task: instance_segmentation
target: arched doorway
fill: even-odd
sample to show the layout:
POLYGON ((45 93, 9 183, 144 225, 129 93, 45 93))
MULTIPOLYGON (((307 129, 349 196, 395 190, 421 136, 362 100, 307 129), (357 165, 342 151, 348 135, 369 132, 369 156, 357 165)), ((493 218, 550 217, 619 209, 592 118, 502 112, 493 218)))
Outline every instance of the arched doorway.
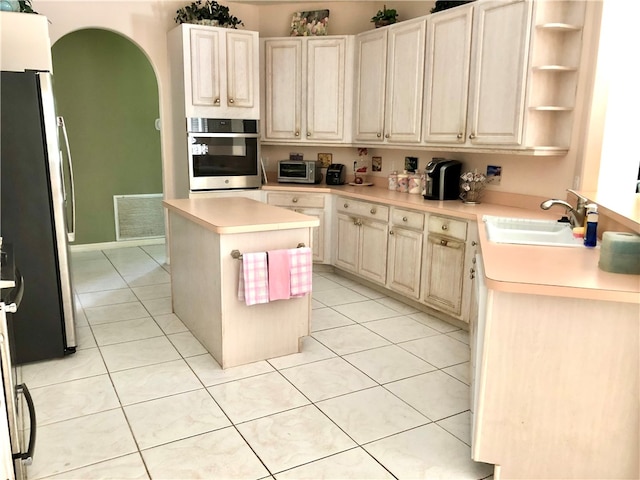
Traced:
POLYGON ((160 132, 155 121, 159 116, 158 82, 152 66, 144 53, 130 40, 114 32, 102 29, 83 29, 65 35, 52 46, 54 85, 57 113, 65 118, 74 164, 77 216, 76 245, 116 241, 113 195, 162 194, 162 165, 160 132))

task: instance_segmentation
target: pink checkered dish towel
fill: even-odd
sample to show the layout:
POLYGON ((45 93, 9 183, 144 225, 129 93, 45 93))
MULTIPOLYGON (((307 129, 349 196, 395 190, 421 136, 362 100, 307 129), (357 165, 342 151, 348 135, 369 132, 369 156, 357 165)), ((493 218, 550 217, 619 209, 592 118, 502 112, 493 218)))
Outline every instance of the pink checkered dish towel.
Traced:
POLYGON ((312 252, 310 247, 302 247, 298 248, 289 249, 291 278, 291 296, 299 297, 312 292, 312 252))
POLYGON ((291 285, 290 258, 288 250, 275 250, 267 252, 268 270, 268 279, 269 301, 280 300, 285 300, 290 298, 291 285))
POLYGON ((268 303, 269 299, 268 279, 267 270, 267 257, 266 252, 257 252, 255 253, 244 253, 242 257, 239 277, 238 294, 238 299, 245 302, 247 306, 264 303, 268 303))

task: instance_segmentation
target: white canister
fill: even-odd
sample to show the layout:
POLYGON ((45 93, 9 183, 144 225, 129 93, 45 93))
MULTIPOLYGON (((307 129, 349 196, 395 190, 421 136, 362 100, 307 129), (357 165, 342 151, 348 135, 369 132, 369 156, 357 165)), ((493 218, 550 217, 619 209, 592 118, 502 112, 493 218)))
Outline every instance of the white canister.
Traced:
POLYGON ((411 175, 410 175, 408 183, 408 193, 411 194, 421 194, 422 190, 421 185, 421 178, 420 174, 416 173, 415 173, 411 175))
POLYGON ((398 176, 396 172, 392 172, 388 177, 388 189, 393 191, 397 190, 398 184, 398 180, 397 178, 398 176))
POLYGON ((398 174, 397 179, 398 186, 397 187, 396 191, 403 193, 408 193, 409 175, 405 172, 406 173, 398 174))

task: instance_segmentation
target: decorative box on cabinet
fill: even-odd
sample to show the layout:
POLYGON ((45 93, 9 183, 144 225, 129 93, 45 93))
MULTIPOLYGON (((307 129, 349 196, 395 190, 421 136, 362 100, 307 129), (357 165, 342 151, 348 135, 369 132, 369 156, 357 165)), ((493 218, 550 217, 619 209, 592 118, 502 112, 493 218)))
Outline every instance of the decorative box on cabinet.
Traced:
POLYGON ((321 194, 291 193, 267 193, 267 204, 274 205, 289 209, 306 215, 313 216, 319 219, 320 225, 313 228, 312 235, 312 251, 313 261, 321 263, 325 261, 325 231, 326 227, 325 214, 325 202, 326 196, 321 194))
POLYGON ((388 233, 389 207, 383 205, 338 197, 336 211, 337 229, 337 243, 335 265, 339 267, 357 274, 371 281, 384 285, 386 280, 388 233))
POLYGON ((562 155, 569 149, 580 57, 585 2, 573 1, 538 2, 522 0, 498 2, 480 1, 428 16, 427 61, 426 68, 423 145, 442 147, 446 150, 472 149, 482 151, 506 150, 541 155, 562 155))
POLYGON ((424 213, 397 208, 393 208, 391 214, 388 251, 387 280, 387 287, 404 295, 417 299, 420 294, 420 284, 425 217, 424 213))
POLYGON ((259 49, 258 32, 197 25, 182 24, 169 32, 168 43, 171 65, 174 103, 179 101, 183 103, 184 117, 256 119, 260 119, 259 84, 259 49))
POLYGON ((422 119, 422 104, 425 52, 426 16, 356 35, 356 68, 354 102, 354 141, 368 143, 415 144, 420 143, 422 119))
POLYGON ((352 56, 352 36, 329 36, 328 37, 270 38, 262 40, 264 64, 264 115, 263 140, 267 142, 295 143, 349 143, 351 139, 351 88, 353 63, 352 56))

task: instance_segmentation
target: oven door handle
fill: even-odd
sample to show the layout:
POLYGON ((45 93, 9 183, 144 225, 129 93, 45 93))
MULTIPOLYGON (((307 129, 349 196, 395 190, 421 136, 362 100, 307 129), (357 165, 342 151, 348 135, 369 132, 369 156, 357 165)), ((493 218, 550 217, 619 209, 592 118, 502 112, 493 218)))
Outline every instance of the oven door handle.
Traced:
POLYGON ((27 451, 13 454, 13 459, 19 459, 27 466, 32 464, 35 446, 36 434, 36 419, 35 406, 29 391, 25 384, 16 385, 16 392, 23 394, 27 403, 30 421, 30 430, 29 441, 27 451))

